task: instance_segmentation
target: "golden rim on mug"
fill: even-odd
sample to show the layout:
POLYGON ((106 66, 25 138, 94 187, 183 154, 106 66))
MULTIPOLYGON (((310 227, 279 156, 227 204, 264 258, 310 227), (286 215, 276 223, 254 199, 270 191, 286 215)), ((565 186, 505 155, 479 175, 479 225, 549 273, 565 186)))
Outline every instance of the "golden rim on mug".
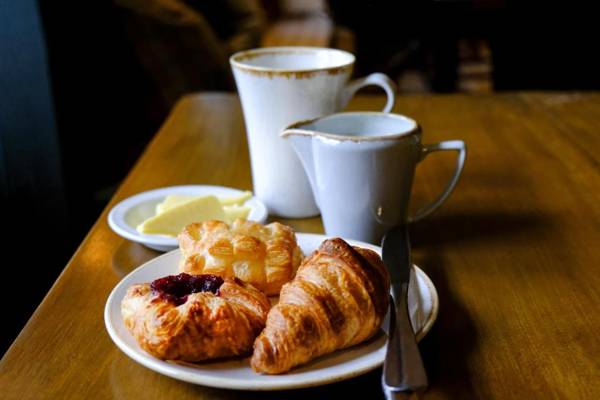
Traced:
POLYGON ((318 47, 274 47, 260 48, 241 51, 234 54, 230 57, 230 64, 234 67, 242 71, 253 74, 272 77, 276 76, 290 78, 308 78, 321 73, 325 73, 329 75, 335 75, 347 72, 351 74, 355 60, 355 56, 351 53, 337 49, 318 47), (254 65, 244 62, 265 55, 274 55, 307 54, 326 51, 337 53, 342 56, 347 57, 348 61, 337 63, 327 67, 305 68, 277 68, 254 65))

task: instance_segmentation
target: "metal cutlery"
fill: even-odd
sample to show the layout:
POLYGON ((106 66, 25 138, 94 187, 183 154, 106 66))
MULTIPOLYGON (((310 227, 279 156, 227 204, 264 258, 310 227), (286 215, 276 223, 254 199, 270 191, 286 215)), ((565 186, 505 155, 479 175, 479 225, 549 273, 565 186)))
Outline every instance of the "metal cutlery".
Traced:
POLYGON ((394 398, 394 393, 405 392, 414 392, 425 389, 428 384, 427 376, 425 371, 408 312, 408 290, 411 266, 410 247, 407 225, 400 225, 390 230, 382 240, 382 258, 388 269, 391 278, 392 294, 390 301, 390 318, 387 351, 383 369, 382 386, 387 398, 394 398))

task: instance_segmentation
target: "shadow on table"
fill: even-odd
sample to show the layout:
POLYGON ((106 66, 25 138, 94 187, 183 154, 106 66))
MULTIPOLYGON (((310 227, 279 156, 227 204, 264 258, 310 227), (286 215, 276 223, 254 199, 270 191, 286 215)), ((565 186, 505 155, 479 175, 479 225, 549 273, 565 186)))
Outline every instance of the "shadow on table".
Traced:
POLYGON ((469 371, 469 361, 479 334, 468 309, 464 306, 449 284, 442 254, 434 250, 426 253, 415 261, 428 275, 436 287, 439 296, 440 308, 438 318, 433 328, 420 344, 430 383, 430 391, 438 393, 444 398, 466 399, 471 398, 488 398, 487 390, 478 380, 476 388, 472 378, 478 371, 469 371))
POLYGON ((489 398, 489 388, 482 386, 482 379, 473 382, 473 378, 477 377, 479 371, 471 370, 470 358, 482 333, 478 331, 470 312, 462 303, 460 293, 455 292, 449 278, 452 274, 444 255, 449 251, 456 252, 463 249, 467 255, 469 251, 477 251, 495 246, 509 247, 522 245, 530 236, 544 234, 556 230, 558 226, 551 216, 537 212, 525 213, 509 213, 505 211, 481 211, 474 213, 440 213, 411 226, 411 241, 415 263, 421 267, 430 277, 437 289, 440 302, 440 314, 432 330, 420 344, 430 380, 430 391, 438 394, 444 398, 489 398))
POLYGON ((493 212, 461 213, 434 215, 411 226, 411 244, 413 248, 428 248, 451 244, 458 244, 463 245, 484 243, 488 245, 498 241, 510 241, 548 230, 556 225, 551 216, 533 213, 512 213, 491 211, 493 212))

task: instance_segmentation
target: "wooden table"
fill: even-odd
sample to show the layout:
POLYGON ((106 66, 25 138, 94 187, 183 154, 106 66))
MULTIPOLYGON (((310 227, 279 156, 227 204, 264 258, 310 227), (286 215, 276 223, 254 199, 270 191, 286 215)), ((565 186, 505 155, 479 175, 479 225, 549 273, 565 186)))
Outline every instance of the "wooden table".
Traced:
MULTIPOLYGON (((412 228, 414 261, 432 278, 439 292, 441 306, 437 324, 421 344, 431 384, 425 399, 501 399, 600 398, 600 257, 600 181, 599 164, 600 94, 549 94, 511 94, 476 96, 402 96, 394 109, 421 121, 426 142, 462 137, 467 143, 470 151, 462 180, 450 200, 438 213, 412 228)), ((130 398, 159 399, 253 398, 351 398, 360 391, 371 398, 380 397, 380 369, 353 380, 319 388, 272 394, 220 390, 183 383, 160 375, 136 364, 114 346, 103 327, 103 308, 110 290, 127 272, 158 254, 119 237, 108 228, 104 211, 54 286, 0 363, 0 397, 36 399, 130 398)), ((108 206, 141 191, 174 184, 215 184, 251 189, 251 177, 242 117, 237 97, 225 94, 205 94, 186 97, 180 102, 108 206)), ((414 189, 415 204, 431 199, 443 185, 451 169, 453 158, 435 155, 420 167, 414 189)), ((358 97, 350 107, 354 109, 380 109, 385 99, 377 97, 358 97)), ((286 221, 300 231, 322 232, 320 219, 286 221)))

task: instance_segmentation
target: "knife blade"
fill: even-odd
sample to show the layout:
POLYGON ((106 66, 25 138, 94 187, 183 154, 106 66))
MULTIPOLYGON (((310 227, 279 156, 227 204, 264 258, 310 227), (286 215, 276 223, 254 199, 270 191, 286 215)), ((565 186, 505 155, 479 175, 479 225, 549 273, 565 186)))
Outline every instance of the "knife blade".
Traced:
POLYGON ((392 228, 384 237, 382 241, 382 258, 389 271, 392 289, 392 297, 390 301, 390 320, 387 349, 382 378, 382 386, 387 397, 392 392, 418 391, 427 387, 428 381, 409 316, 408 311, 408 290, 411 266, 411 259, 408 226, 404 224, 392 228))

